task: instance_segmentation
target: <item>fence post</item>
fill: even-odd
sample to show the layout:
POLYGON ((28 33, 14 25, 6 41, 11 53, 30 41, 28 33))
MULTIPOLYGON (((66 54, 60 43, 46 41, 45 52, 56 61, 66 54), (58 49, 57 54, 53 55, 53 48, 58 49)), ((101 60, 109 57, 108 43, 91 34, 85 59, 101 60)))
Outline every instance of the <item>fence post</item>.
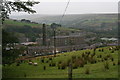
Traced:
POLYGON ((69 63, 68 72, 68 80, 72 80, 72 62, 69 63))

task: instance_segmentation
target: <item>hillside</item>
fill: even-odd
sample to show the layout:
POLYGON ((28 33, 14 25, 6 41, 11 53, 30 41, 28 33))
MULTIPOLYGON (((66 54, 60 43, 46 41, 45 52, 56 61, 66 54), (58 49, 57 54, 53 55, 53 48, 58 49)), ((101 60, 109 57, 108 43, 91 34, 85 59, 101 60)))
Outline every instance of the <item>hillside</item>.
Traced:
MULTIPOLYGON (((117 36, 118 32, 118 24, 117 26, 118 22, 117 24, 118 20, 118 15, 116 14, 68 14, 70 15, 65 15, 63 18, 61 23, 60 24, 65 27, 70 27, 77 28, 87 31, 97 33, 99 36, 104 37, 119 37, 117 36)), ((32 15, 26 16, 28 15, 21 16, 21 20, 24 16, 25 19, 27 19, 40 23, 46 22, 44 23, 50 24, 54 22, 55 23, 59 23, 61 18, 61 15, 45 15, 35 14, 37 15, 32 15)), ((13 18, 18 18, 18 16, 12 16, 14 17, 10 17, 13 18)))
MULTIPOLYGON (((30 42, 31 41, 36 41, 37 38, 41 38, 43 33, 42 30, 42 24, 35 23, 31 22, 25 22, 18 20, 5 20, 3 27, 3 29, 4 29, 8 32, 13 33, 20 39, 24 38, 28 38, 30 42)), ((59 25, 56 29, 56 35, 68 35, 73 32, 79 32, 80 30, 76 28, 72 28, 62 27, 63 26, 59 27, 59 25)), ((50 25, 46 24, 46 33, 47 37, 52 37, 53 35, 53 30, 50 25)))
MULTIPOLYGON (((84 24, 84 22, 88 24, 88 25, 92 23, 103 23, 101 22, 108 23, 113 23, 117 21, 117 14, 69 14, 64 16, 62 21, 61 24, 64 25, 66 26, 64 27, 76 27, 74 26, 78 27, 82 27, 82 26, 75 26, 78 24, 83 23, 81 25, 83 24, 84 26, 83 22, 84 24)), ((36 14, 34 15, 28 15, 24 16, 26 15, 22 16, 13 16, 10 18, 14 18, 17 19, 19 17, 19 19, 23 19, 23 18, 31 20, 39 23, 44 23, 42 22, 48 23, 46 24, 53 23, 54 22, 59 23, 60 20, 62 15, 44 15, 36 14)))
POLYGON ((62 78, 66 80, 68 77, 68 69, 69 69, 68 65, 72 59, 72 73, 73 71, 72 77, 75 78, 97 78, 95 79, 101 78, 101 80, 103 80, 103 78, 118 78, 118 67, 120 63, 118 63, 118 51, 117 47, 114 46, 110 51, 110 47, 106 47, 98 48, 96 49, 95 54, 93 49, 90 49, 78 51, 69 52, 65 53, 57 54, 57 56, 55 57, 51 55, 47 56, 42 56, 30 59, 26 59, 22 61, 18 66, 17 63, 14 63, 10 66, 4 66, 3 69, 3 78, 62 78), (38 65, 31 64, 27 63, 30 61, 34 63, 38 62, 38 65))

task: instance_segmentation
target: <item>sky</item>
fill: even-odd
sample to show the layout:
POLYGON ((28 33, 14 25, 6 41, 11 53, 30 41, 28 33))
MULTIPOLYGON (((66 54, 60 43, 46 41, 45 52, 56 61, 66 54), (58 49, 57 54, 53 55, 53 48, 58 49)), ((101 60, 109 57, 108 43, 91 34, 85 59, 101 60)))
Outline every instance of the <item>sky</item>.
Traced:
MULTIPOLYGON (((97 13, 117 13, 118 11, 118 0, 70 0, 70 2, 66 11, 65 14, 82 14, 97 13)), ((34 6, 33 9, 36 10, 37 13, 35 14, 47 14, 51 15, 56 14, 63 14, 68 1, 69 0, 33 0, 36 1, 40 1, 40 3, 34 6)), ((20 12, 21 13, 16 12, 12 12, 11 16, 22 15, 29 15, 28 13, 20 12)), ((22 0, 24 1, 26 0, 22 0)))

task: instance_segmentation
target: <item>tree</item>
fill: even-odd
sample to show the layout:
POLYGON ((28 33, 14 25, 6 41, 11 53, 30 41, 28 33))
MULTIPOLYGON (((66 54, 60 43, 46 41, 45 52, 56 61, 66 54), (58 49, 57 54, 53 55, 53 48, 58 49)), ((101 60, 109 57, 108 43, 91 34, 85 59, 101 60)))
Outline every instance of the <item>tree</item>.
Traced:
POLYGON ((2 3, 1 5, 0 3, 1 12, 1 16, 0 14, 2 21, 2 25, 3 23, 3 21, 7 18, 9 18, 9 13, 10 15, 12 11, 16 11, 15 12, 17 11, 20 12, 24 11, 22 12, 35 13, 37 12, 30 7, 32 7, 36 4, 40 3, 39 2, 35 2, 31 1, 33 2, 29 1, 25 2, 19 0, 14 2, 3 0, 2 3))
MULTIPOLYGON (((0 5, 1 12, 0 17, 2 21, 2 25, 4 21, 6 18, 9 18, 9 13, 10 15, 12 11, 13 11, 17 12, 15 11, 22 12, 34 13, 37 12, 30 7, 32 7, 36 4, 40 3, 38 2, 32 2, 34 1, 30 2, 31 1, 24 2, 19 0, 14 2, 3 0, 1 3, 1 0, 0 0, 1 4, 0 5)), ((2 54, 3 58, 2 57, 3 61, 3 64, 12 64, 18 56, 20 54, 20 50, 14 48, 9 50, 6 50, 7 46, 8 43, 13 45, 14 42, 15 44, 18 40, 14 35, 3 30, 2 39, 3 43, 2 41, 2 52, 3 56, 2 54)), ((12 46, 8 47, 11 48, 11 47, 12 46)))
MULTIPOLYGON (((2 32, 3 37, 2 35, 2 60, 3 64, 12 64, 15 60, 17 56, 18 58, 19 53, 20 55, 20 50, 16 49, 14 49, 6 50, 7 46, 7 44, 12 44, 18 42, 18 40, 13 34, 9 33, 4 30, 2 32)), ((9 46, 9 48, 10 48, 14 46, 9 46)))
POLYGON ((2 43, 3 47, 7 47, 6 46, 8 43, 12 44, 18 42, 18 41, 17 37, 12 34, 7 32, 4 30, 2 30, 2 43))

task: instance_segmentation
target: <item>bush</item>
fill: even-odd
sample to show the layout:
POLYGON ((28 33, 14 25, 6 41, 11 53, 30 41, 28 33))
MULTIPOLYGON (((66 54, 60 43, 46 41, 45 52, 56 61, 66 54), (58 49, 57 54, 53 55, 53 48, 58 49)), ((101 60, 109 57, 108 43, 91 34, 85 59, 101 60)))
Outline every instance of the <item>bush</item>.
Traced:
POLYGON ((41 62, 44 63, 44 59, 41 59, 41 62))
POLYGON ((67 67, 67 63, 66 62, 62 62, 60 66, 61 69, 65 69, 67 67))
POLYGON ((107 60, 109 59, 106 57, 104 57, 105 62, 107 60))
POLYGON ((101 49, 102 52, 104 52, 104 49, 101 49))
POLYGON ((120 59, 118 62, 118 65, 120 65, 120 59))
POLYGON ((86 68, 85 73, 86 74, 90 74, 90 72, 89 68, 86 68))
POLYGON ((79 65, 76 61, 72 66, 73 69, 77 69, 79 65))
POLYGON ((63 61, 59 61, 58 64, 61 64, 62 62, 63 61))
POLYGON ((20 63, 17 63, 16 66, 20 66, 20 63))
POLYGON ((97 62, 95 58, 93 57, 89 57, 89 61, 92 65, 93 64, 97 62))
POLYGON ((60 69, 60 64, 58 64, 58 69, 60 69))
POLYGON ((100 60, 103 62, 104 62, 104 59, 100 60))
POLYGON ((72 56, 72 60, 76 59, 76 56, 72 56))
POLYGON ((116 65, 114 61, 113 64, 114 67, 116 65))
POLYGON ((84 55, 86 54, 82 53, 82 57, 86 56, 84 55))
POLYGON ((52 60, 51 56, 49 59, 50 60, 52 60))
POLYGON ((46 63, 50 62, 48 61, 47 59, 46 63))
POLYGON ((52 63, 52 66, 56 66, 56 64, 54 63, 52 63))
POLYGON ((56 63, 51 62, 51 63, 48 65, 52 67, 56 66, 56 63))
POLYGON ((111 51, 111 53, 114 53, 114 51, 111 51))
MULTIPOLYGON (((85 62, 83 61, 85 60, 80 60, 79 62, 79 66, 82 67, 84 67, 85 62)), ((87 64, 87 61, 86 62, 87 64)))
POLYGON ((69 64, 71 61, 72 60, 67 60, 67 66, 69 66, 69 64))
POLYGON ((46 70, 46 66, 43 66, 43 69, 46 70))
POLYGON ((104 68, 107 69, 109 69, 109 64, 107 60, 104 64, 104 68))
POLYGON ((112 56, 111 61, 114 61, 114 58, 112 56))
POLYGON ((99 58, 102 58, 102 55, 99 55, 99 58))

